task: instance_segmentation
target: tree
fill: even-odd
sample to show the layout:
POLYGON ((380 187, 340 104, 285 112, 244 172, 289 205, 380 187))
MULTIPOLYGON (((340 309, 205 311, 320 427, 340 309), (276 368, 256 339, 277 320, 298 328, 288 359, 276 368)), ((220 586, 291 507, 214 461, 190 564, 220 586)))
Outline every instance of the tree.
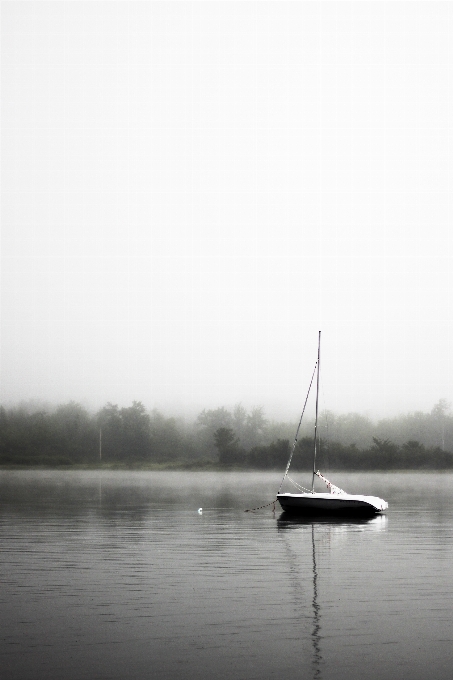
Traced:
POLYGON ((247 417, 242 442, 246 449, 263 444, 263 440, 266 423, 267 422, 264 416, 264 410, 262 406, 258 406, 253 408, 247 417))
POLYGON ((198 447, 202 457, 208 456, 215 457, 215 450, 213 446, 213 440, 215 431, 222 427, 231 428, 233 424, 231 413, 223 407, 213 410, 203 410, 197 418, 195 425, 196 430, 198 447))
POLYGON ((214 442, 219 454, 219 462, 223 465, 230 466, 244 461, 244 453, 239 446, 239 441, 235 435, 234 431, 230 428, 224 427, 219 427, 214 434, 214 442))
POLYGON ((144 406, 141 402, 134 401, 132 406, 120 409, 109 402, 98 414, 98 425, 102 428, 103 456, 108 460, 123 459, 137 459, 144 460, 152 455, 152 450, 150 418, 144 406))
POLYGON ((247 455, 247 463, 251 466, 261 469, 265 468, 284 469, 288 461, 289 451, 289 440, 278 439, 267 446, 258 446, 251 449, 247 455))
POLYGON ((102 408, 97 415, 98 426, 102 431, 102 458, 108 460, 114 460, 119 459, 122 455, 122 421, 118 405, 109 402, 102 408))
POLYGON ((401 467, 412 469, 422 467, 428 465, 428 456, 425 447, 417 441, 413 440, 409 440, 401 446, 401 467))
POLYGON ((97 429, 95 424, 86 409, 76 402, 72 401, 58 407, 51 417, 51 425, 62 454, 68 456, 72 461, 93 460, 97 449, 97 429))
POLYGON ((126 457, 137 458, 142 460, 148 458, 151 453, 151 443, 150 418, 143 404, 134 400, 131 407, 121 409, 120 414, 122 422, 123 453, 126 457))
POLYGON ((430 412, 433 419, 437 437, 436 437, 440 442, 440 446, 441 450, 445 450, 446 425, 450 414, 450 405, 446 399, 440 399, 430 412))
POLYGON ((236 433, 240 440, 244 437, 247 421, 247 412, 245 408, 240 403, 235 405, 232 416, 234 429, 236 433))
POLYGON ((151 414, 150 424, 152 445, 153 457, 160 461, 173 460, 177 459, 181 460, 185 455, 183 437, 177 426, 176 418, 166 418, 155 408, 151 414))
POLYGON ((214 431, 220 427, 231 427, 233 423, 232 415, 228 410, 223 407, 213 410, 203 410, 199 415, 197 419, 197 424, 211 431, 214 431))
POLYGON ((398 452, 398 447, 394 443, 387 439, 383 440, 373 436, 373 444, 372 451, 376 458, 375 462, 377 467, 382 468, 390 468, 395 467, 395 463, 397 463, 396 457, 398 452))

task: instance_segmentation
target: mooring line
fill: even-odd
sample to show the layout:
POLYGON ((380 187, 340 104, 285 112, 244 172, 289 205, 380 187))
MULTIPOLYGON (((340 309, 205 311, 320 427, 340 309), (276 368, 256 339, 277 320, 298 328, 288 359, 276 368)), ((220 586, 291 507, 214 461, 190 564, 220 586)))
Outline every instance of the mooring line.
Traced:
POLYGON ((273 505, 273 510, 275 513, 275 504, 277 501, 275 500, 267 504, 256 508, 251 509, 247 509, 243 512, 254 512, 270 506, 273 505))

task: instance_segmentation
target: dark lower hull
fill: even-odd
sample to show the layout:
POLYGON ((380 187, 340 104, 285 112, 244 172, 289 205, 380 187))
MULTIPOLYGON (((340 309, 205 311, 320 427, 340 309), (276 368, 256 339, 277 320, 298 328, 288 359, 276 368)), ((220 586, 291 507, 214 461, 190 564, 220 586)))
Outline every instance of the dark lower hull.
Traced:
POLYGON ((345 494, 341 496, 326 494, 278 494, 277 498, 284 512, 289 514, 309 516, 321 515, 367 517, 379 514, 384 510, 387 505, 383 500, 382 503, 376 502, 381 500, 374 497, 356 497, 345 494))
POLYGON ((279 516, 277 521, 280 528, 296 525, 297 526, 304 525, 319 524, 340 525, 349 524, 360 525, 375 521, 377 519, 383 519, 386 517, 382 513, 376 514, 347 514, 317 513, 302 514, 294 513, 290 513, 283 511, 279 516))
POLYGON ((350 518, 354 517, 361 518, 368 518, 382 513, 371 506, 365 507, 359 507, 353 508, 349 507, 341 508, 335 510, 310 508, 286 507, 280 504, 286 516, 306 517, 312 519, 316 519, 316 518, 328 520, 338 518, 350 518))

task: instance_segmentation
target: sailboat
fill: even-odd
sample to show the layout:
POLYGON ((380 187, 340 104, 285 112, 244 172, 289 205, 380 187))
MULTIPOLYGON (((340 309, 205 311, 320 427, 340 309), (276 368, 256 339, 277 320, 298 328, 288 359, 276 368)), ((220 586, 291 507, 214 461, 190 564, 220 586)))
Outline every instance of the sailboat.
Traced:
POLYGON ((316 467, 316 460, 318 436, 318 412, 319 390, 321 333, 319 330, 318 341, 318 355, 305 402, 288 462, 276 499, 285 512, 301 514, 324 514, 328 513, 334 515, 350 514, 357 515, 371 515, 384 512, 388 507, 388 503, 379 497, 364 495, 353 495, 347 493, 324 477, 316 467), (316 373, 316 402, 313 456, 313 467, 311 489, 306 489, 295 483, 288 475, 289 470, 296 445, 299 431, 315 373, 316 373), (286 478, 296 486, 300 493, 282 493, 281 491, 286 478), (319 493, 314 490, 315 476, 321 479, 327 486, 329 492, 319 493))

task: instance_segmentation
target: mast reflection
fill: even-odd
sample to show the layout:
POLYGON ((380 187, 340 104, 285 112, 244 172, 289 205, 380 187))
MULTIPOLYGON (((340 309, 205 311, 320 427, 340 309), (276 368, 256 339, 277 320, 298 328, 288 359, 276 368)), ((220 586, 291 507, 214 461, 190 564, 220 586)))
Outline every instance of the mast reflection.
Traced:
POLYGON ((311 527, 312 545, 313 573, 313 598, 312 602, 313 618, 313 631, 311 636, 313 649, 313 658, 312 662, 313 670, 313 678, 317 679, 321 678, 321 669, 320 667, 322 660, 320 644, 321 636, 320 632, 321 628, 320 619, 320 606, 318 602, 318 583, 317 585, 318 576, 316 562, 315 535, 315 528, 313 523, 311 527))

